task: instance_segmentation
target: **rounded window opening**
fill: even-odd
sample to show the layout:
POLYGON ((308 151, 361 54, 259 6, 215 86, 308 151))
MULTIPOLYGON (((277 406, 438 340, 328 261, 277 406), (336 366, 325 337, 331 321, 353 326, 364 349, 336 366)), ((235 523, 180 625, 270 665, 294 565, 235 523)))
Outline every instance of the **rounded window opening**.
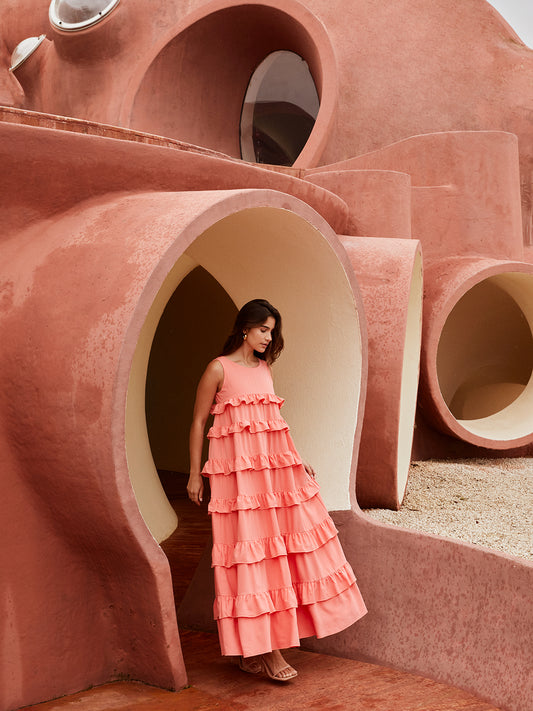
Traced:
POLYGON ((120 0, 52 0, 49 10, 49 18, 52 25, 59 29, 69 31, 76 31, 90 27, 98 23, 111 13, 118 4, 120 0))
POLYGON ((524 422, 518 412, 513 415, 514 406, 528 388, 533 369, 533 298, 532 294, 533 284, 531 275, 514 273, 500 275, 483 280, 464 294, 449 314, 440 337, 437 355, 437 371, 441 393, 451 413, 465 427, 473 432, 486 435, 498 431, 498 439, 505 432, 505 439, 523 435, 524 422), (503 431, 501 417, 493 418, 499 413, 507 415, 507 423, 503 431))
POLYGON ((292 166, 304 147, 313 129, 320 105, 317 89, 307 63, 300 55, 289 51, 275 51, 267 56, 258 66, 251 77, 246 93, 241 114, 240 132, 241 157, 247 161, 266 164, 292 166))

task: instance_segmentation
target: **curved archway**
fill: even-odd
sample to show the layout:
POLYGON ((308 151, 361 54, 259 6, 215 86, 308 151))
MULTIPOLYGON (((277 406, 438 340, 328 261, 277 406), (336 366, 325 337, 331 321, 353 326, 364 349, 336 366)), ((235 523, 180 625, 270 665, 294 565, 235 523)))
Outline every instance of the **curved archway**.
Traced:
POLYGON ((288 402, 285 409, 297 446, 318 471, 324 500, 331 510, 349 509, 351 504, 350 476, 358 423, 358 414, 366 379, 366 348, 361 331, 364 327, 359 318, 357 297, 337 251, 317 228, 300 214, 276 204, 282 202, 298 207, 298 201, 283 194, 278 200, 272 192, 269 206, 257 206, 235 211, 216 221, 195 238, 167 274, 152 302, 138 338, 130 374, 126 412, 126 447, 129 473, 143 518, 156 539, 163 540, 175 528, 176 520, 159 482, 149 443, 144 402, 148 359, 160 318, 173 293, 186 275, 199 265, 212 275, 237 306, 259 294, 274 303, 283 314, 286 345, 283 358, 274 370, 276 388, 288 402))
POLYGON ((169 137, 218 151, 237 158, 241 157, 239 132, 241 112, 246 91, 254 71, 267 56, 279 50, 287 50, 300 56, 307 63, 320 99, 320 107, 314 129, 294 165, 310 167, 318 162, 334 115, 337 93, 337 70, 331 43, 322 25, 314 15, 297 2, 282 2, 234 4, 217 2, 206 6, 174 30, 158 48, 142 76, 125 101, 123 113, 125 124, 132 128, 169 137))
POLYGON ((509 262, 478 258, 461 258, 438 262, 430 268, 424 305, 424 332, 421 360, 421 378, 419 400, 424 413, 440 431, 477 446, 501 450, 517 448, 533 442, 532 398, 533 394, 533 276, 531 265, 521 262, 509 262))
POLYGON ((533 276, 509 272, 483 279, 473 286, 459 299, 448 315, 440 337, 437 354, 437 374, 442 395, 451 413, 467 431, 475 435, 504 440, 516 439, 529 435, 533 430, 531 410, 533 359, 533 276))

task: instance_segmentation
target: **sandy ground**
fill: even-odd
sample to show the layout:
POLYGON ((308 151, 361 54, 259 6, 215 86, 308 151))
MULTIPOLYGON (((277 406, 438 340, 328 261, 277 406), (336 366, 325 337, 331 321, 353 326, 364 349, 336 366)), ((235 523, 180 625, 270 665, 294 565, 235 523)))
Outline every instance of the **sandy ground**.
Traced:
POLYGON ((533 459, 529 458, 489 460, 482 459, 412 462, 410 469, 406 495, 401 509, 397 512, 384 509, 365 509, 366 513, 383 522, 390 524, 466 541, 473 544, 482 545, 511 555, 533 560, 533 459))

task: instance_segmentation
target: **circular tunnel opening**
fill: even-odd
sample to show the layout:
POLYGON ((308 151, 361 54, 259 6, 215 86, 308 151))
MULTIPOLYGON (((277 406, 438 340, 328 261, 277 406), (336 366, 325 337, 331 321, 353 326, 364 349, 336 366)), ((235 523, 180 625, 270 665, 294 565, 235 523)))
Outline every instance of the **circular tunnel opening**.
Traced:
POLYGON ((305 155, 314 162, 318 159, 334 109, 336 78, 334 60, 329 40, 320 22, 298 4, 288 2, 284 10, 260 4, 232 6, 210 13, 181 30, 163 46, 148 68, 134 96, 128 121, 131 128, 172 138, 239 158, 256 162, 290 165, 305 155), (329 90, 323 85, 327 75, 329 90))
POLYGON ((161 286, 144 322, 130 373, 126 413, 126 448, 129 474, 141 514, 156 540, 162 541, 171 534, 177 523, 156 470, 188 470, 187 440, 198 374, 220 349, 235 308, 258 296, 269 299, 283 314, 286 345, 281 359, 273 366, 276 391, 287 400, 283 410, 300 453, 317 469, 323 497, 330 511, 350 508, 350 475, 361 386, 363 355, 358 313, 352 287, 336 250, 310 222, 288 209, 257 207, 242 210, 219 220, 197 237, 179 258, 161 286), (176 380, 174 355, 183 373, 176 380), (204 331, 213 328, 212 337, 204 338, 204 331), (165 406, 172 412, 167 418, 164 413, 165 406), (161 353, 169 345, 169 354, 161 353), (198 341, 190 348, 190 340, 198 341))
POLYGON ((496 440, 513 440, 533 433, 533 388, 531 376, 533 371, 533 276, 525 273, 503 273, 482 280, 467 291, 457 302, 448 315, 440 337, 437 354, 437 372, 441 393, 451 413, 465 429, 474 434, 496 440))

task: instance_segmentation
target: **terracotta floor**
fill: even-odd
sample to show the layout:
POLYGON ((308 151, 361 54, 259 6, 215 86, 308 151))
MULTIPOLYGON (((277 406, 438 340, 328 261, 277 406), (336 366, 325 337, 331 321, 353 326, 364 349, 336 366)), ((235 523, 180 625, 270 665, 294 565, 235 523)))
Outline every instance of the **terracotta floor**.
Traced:
MULTIPOLYGON (((298 678, 287 684, 279 684, 241 672, 231 659, 220 657, 217 635, 180 629, 182 646, 191 687, 175 693, 133 682, 119 682, 99 687, 68 697, 31 707, 35 711, 63 711, 68 708, 78 708, 84 711, 216 711, 295 711, 301 709, 312 711, 499 711, 494 707, 462 691, 429 680, 386 668, 300 650, 289 650, 285 656, 299 671, 298 678)), ((163 546, 170 562, 179 560, 180 575, 175 576, 174 587, 177 605, 181 600, 187 586, 182 582, 191 576, 209 537, 209 521, 205 511, 196 508, 178 494, 183 490, 178 479, 173 487, 166 487, 180 518, 180 527, 163 546)))
POLYGON ((220 657, 216 635, 182 630, 182 646, 192 688, 173 693, 137 683, 119 682, 99 687, 74 695, 28 708, 34 711, 65 711, 70 708, 86 711, 206 711, 294 711, 304 709, 311 711, 499 711, 494 707, 464 692, 423 678, 382 667, 299 650, 289 650, 285 656, 299 671, 298 678, 287 684, 279 684, 241 672, 232 660, 220 657))

